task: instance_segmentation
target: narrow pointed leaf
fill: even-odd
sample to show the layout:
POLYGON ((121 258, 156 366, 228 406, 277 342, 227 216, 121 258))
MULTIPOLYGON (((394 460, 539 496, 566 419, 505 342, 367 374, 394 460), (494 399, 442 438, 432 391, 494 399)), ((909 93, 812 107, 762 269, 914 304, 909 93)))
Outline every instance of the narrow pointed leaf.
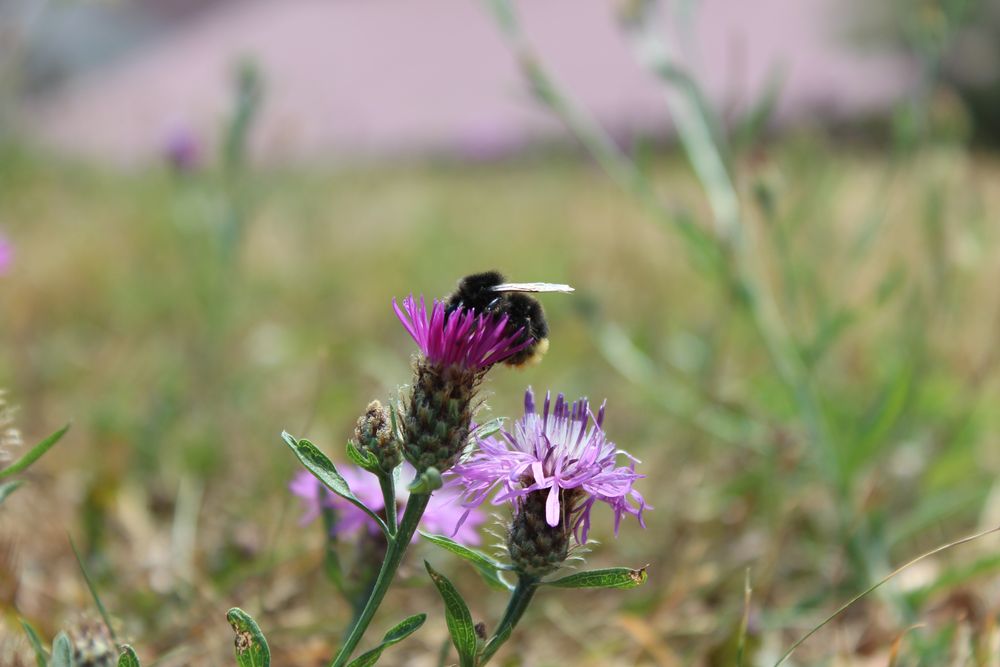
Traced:
POLYGON ((348 664, 348 667, 370 667, 376 663, 385 649, 403 640, 421 627, 426 619, 426 614, 418 614, 407 618, 386 632, 379 646, 363 654, 348 664))
POLYGON ((477 647, 477 638, 470 610, 459 592, 447 578, 434 570, 426 560, 425 566, 431 578, 438 590, 445 604, 446 622, 449 632, 460 659, 460 667, 474 667, 477 647))
POLYGON ((617 589, 628 589, 636 587, 645 582, 647 577, 646 568, 634 569, 620 567, 594 570, 576 573, 553 581, 543 582, 545 585, 562 588, 594 588, 617 589))
POLYGON ((22 484, 24 480, 13 480, 8 482, 0 484, 0 504, 22 484))
POLYGON ((422 537, 471 563, 481 575, 488 585, 497 590, 509 591, 513 590, 513 586, 504 580, 500 575, 501 570, 510 570, 511 566, 499 562, 482 553, 464 546, 445 536, 430 534, 419 531, 422 537))
POLYGON ((48 653, 43 646, 37 633, 31 625, 26 621, 20 618, 20 622, 26 634, 35 654, 36 658, 37 667, 47 667, 49 658, 48 653))
POLYGON ((270 654, 267 642, 257 623, 246 613, 238 608, 231 608, 227 614, 227 619, 236 634, 235 651, 238 667, 270 667, 270 654))
POLYGON ((108 613, 91 578, 88 573, 72 538, 69 538, 71 547, 85 581, 97 608, 112 640, 117 643, 117 637, 108 613))
POLYGON ((9 466, 0 470, 0 479, 22 472, 42 456, 63 437, 70 427, 68 424, 51 435, 35 446, 19 459, 9 466))
POLYGON ((118 667, 141 667, 140 662, 133 648, 126 644, 121 647, 122 652, 117 663, 118 667))
POLYGON ((306 439, 298 440, 287 432, 283 432, 282 437, 285 442, 295 454, 305 468, 334 493, 349 501, 370 516, 382 530, 386 537, 390 537, 388 528, 383 520, 363 503, 354 495, 346 481, 339 473, 330 459, 312 443, 306 439))
POLYGON ((49 667, 74 667, 73 653, 71 641, 65 632, 60 632, 53 642, 51 659, 49 663, 49 667))

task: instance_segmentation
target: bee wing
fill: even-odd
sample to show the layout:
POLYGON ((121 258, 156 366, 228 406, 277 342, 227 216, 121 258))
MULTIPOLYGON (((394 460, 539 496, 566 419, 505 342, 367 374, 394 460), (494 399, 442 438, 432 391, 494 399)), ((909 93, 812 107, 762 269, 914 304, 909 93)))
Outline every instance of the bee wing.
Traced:
POLYGON ((491 287, 491 290, 495 292, 531 292, 535 293, 544 292, 557 292, 570 293, 576 290, 568 284, 557 284, 538 282, 533 283, 505 283, 491 287))

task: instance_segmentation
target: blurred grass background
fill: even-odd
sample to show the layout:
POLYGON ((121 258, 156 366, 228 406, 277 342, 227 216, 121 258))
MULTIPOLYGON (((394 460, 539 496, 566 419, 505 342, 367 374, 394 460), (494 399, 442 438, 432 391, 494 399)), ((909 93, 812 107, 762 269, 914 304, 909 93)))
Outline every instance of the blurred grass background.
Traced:
MULTIPOLYGON (((251 610, 269 637, 277 665, 322 665, 350 613, 322 574, 322 530, 297 527, 298 506, 285 489, 297 466, 277 437, 283 428, 309 437, 339 460, 356 418, 371 398, 389 399, 407 379, 413 346, 391 311, 390 300, 412 293, 443 297, 467 273, 497 268, 516 281, 570 282, 578 292, 544 297, 553 346, 540 367, 493 371, 486 389, 493 415, 518 415, 525 386, 608 400, 607 430, 618 445, 644 460, 642 491, 653 506, 645 532, 628 524, 615 541, 608 520, 597 522, 590 566, 649 563, 649 583, 625 595, 562 591, 542 596, 500 659, 500 665, 734 665, 747 578, 752 586, 745 664, 772 664, 790 643, 855 594, 918 553, 1000 522, 997 394, 1000 160, 971 141, 957 101, 931 78, 931 89, 873 128, 805 128, 774 138, 753 134, 726 155, 745 227, 756 240, 750 258, 789 335, 780 341, 800 365, 817 414, 804 415, 747 312, 748 295, 719 278, 718 264, 738 261, 697 239, 686 243, 579 152, 542 148, 493 164, 472 165, 444 159, 376 166, 247 166, 239 152, 250 122, 236 114, 220 165, 185 172, 152 165, 128 171, 60 158, 25 142, 0 143, 0 221, 16 248, 16 264, 0 281, 0 384, 20 407, 19 426, 34 441, 70 418, 74 428, 0 510, 0 638, 18 635, 17 613, 49 637, 93 608, 66 536, 73 535, 105 602, 146 665, 216 665, 231 662, 231 636, 222 615, 233 604, 251 610)), ((848 612, 795 653, 795 664, 993 664, 999 658, 997 539, 986 538, 919 564, 848 612)), ((478 617, 496 620, 504 604, 459 564, 421 545, 378 619, 384 628, 408 613, 430 611, 428 626, 384 657, 384 664, 433 665, 446 635, 437 600, 417 566, 424 555, 456 577, 478 617)), ((677 147, 639 144, 629 155, 675 219, 705 229, 713 214, 696 176, 677 147)))
MULTIPOLYGON (((5 537, 25 571, 17 596, 21 612, 49 635, 89 603, 64 535, 74 534, 89 557, 106 602, 148 656, 180 650, 176 664, 193 664, 207 650, 220 663, 231 642, 217 612, 230 603, 254 606, 280 658, 324 637, 345 612, 322 577, 319 528, 297 529, 295 506, 284 489, 296 465, 275 437, 283 427, 305 432, 336 455, 370 397, 388 397, 407 376, 411 344, 391 313, 389 299, 411 293, 446 295, 459 275, 496 266, 516 278, 571 282, 579 292, 545 299, 554 346, 540 367, 492 373, 489 404, 497 415, 517 414, 525 385, 609 399, 608 430, 618 444, 643 459, 644 491, 654 507, 646 532, 627 525, 616 542, 602 521, 591 564, 650 563, 650 584, 623 600, 591 594, 592 613, 578 614, 581 594, 543 596, 537 616, 553 630, 521 633, 528 664, 562 664, 567 650, 583 665, 703 657, 723 645, 741 613, 744 569, 750 566, 758 630, 774 651, 782 626, 797 627, 854 591, 866 577, 846 566, 832 499, 760 344, 664 231, 654 226, 600 172, 569 155, 552 155, 475 168, 446 164, 371 170, 264 170, 251 174, 254 211, 238 256, 224 262, 217 239, 227 201, 211 175, 182 177, 157 169, 127 174, 64 163, 9 146, 4 152, 0 207, 18 247, 17 269, 4 279, 3 382, 22 407, 21 428, 33 436, 70 417, 75 428, 0 516, 5 537), (615 336, 627 331, 634 349, 615 336)), ((870 518, 866 540, 875 572, 996 518, 994 430, 997 244, 986 214, 998 206, 996 160, 942 147, 895 165, 867 149, 834 151, 821 137, 805 136, 784 142, 738 172, 748 194, 766 178, 781 192, 777 213, 754 224, 775 226, 767 266, 831 412, 854 443, 850 509, 870 518)), ((872 605, 887 623, 882 640, 963 592, 991 610, 983 585, 1000 564, 989 545, 968 547, 872 605)), ((701 205, 693 178, 676 159, 664 155, 651 166, 667 197, 697 210, 701 205)), ((955 615, 924 639, 944 652, 961 618, 955 615)), ((433 596, 422 587, 397 597, 409 608, 433 607, 433 596)), ((501 600, 484 600, 477 613, 495 615, 501 600)), ((428 642, 445 635, 439 622, 420 635, 428 642)))

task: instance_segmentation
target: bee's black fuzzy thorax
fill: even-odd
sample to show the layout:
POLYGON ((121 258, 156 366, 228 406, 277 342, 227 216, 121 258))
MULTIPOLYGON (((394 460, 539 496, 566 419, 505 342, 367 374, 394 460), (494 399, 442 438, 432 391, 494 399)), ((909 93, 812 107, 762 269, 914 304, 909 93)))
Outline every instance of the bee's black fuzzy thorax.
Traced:
POLYGON ((446 307, 449 312, 461 307, 471 309, 480 313, 487 313, 493 305, 501 300, 503 295, 492 291, 493 288, 504 283, 505 279, 504 275, 497 271, 490 271, 467 276, 460 280, 455 292, 449 297, 446 303, 446 307))
POLYGON ((483 315, 498 318, 506 315, 508 319, 505 329, 508 334, 521 330, 520 341, 528 339, 533 341, 523 349, 502 362, 515 367, 537 362, 548 348, 548 326, 541 303, 527 294, 519 292, 495 292, 494 288, 507 282, 504 275, 496 270, 467 276, 459 281, 456 291, 446 300, 447 311, 451 312, 458 308, 467 308, 483 315))

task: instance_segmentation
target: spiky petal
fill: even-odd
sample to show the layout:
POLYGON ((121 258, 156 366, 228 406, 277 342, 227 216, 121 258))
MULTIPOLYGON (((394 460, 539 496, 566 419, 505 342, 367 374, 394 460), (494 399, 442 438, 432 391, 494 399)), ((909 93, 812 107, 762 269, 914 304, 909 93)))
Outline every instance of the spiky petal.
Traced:
POLYGON ((429 316, 422 296, 418 307, 412 295, 405 298, 401 308, 394 298, 393 308, 404 327, 418 345, 425 358, 431 363, 442 367, 457 366, 470 370, 484 370, 530 345, 531 339, 520 341, 521 329, 507 334, 506 327, 508 319, 506 315, 496 318, 485 316, 469 309, 456 309, 449 313, 442 301, 434 300, 429 316))

